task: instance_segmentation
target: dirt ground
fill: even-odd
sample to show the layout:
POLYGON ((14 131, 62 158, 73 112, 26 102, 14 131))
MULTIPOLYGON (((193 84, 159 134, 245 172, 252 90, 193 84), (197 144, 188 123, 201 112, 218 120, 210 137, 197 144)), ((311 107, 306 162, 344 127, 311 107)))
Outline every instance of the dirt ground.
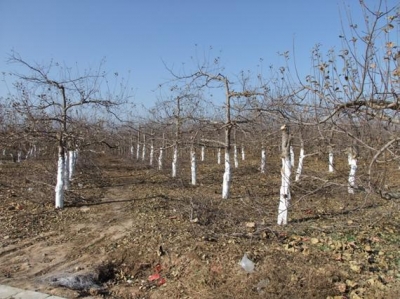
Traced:
MULTIPOLYGON (((353 195, 347 194, 346 179, 349 170, 343 161, 334 174, 328 174, 324 161, 305 160, 303 180, 293 184, 293 198, 290 213, 290 224, 284 227, 276 225, 280 178, 280 161, 270 158, 266 175, 259 172, 257 156, 240 162, 239 168, 233 170, 232 199, 221 200, 221 185, 223 166, 213 162, 216 158, 210 154, 205 162, 199 162, 198 186, 190 186, 188 163, 182 163, 180 178, 170 178, 169 170, 159 171, 133 159, 84 153, 80 158, 72 185, 66 196, 66 207, 62 210, 54 210, 55 162, 41 159, 19 162, 3 161, 0 167, 0 283, 72 298, 318 298, 400 298, 400 200, 385 200, 376 195, 360 191, 353 195), (254 273, 248 273, 238 264, 245 253, 255 264, 254 273), (64 284, 67 280, 72 284, 68 287, 64 284)), ((394 169, 387 177, 388 188, 394 188, 400 177, 400 170, 394 169)), ((358 171, 363 177, 362 165, 358 171)))

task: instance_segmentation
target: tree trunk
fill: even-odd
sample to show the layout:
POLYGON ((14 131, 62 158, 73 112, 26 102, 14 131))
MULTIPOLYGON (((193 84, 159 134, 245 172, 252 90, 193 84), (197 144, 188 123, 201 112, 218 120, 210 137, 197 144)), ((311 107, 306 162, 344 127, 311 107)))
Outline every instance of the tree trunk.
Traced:
POLYGON ((69 182, 70 177, 69 168, 70 162, 69 151, 64 150, 64 173, 63 177, 64 181, 64 190, 69 190, 70 186, 70 180, 69 182))
POLYGON ((153 141, 150 146, 150 158, 149 162, 150 166, 153 166, 154 152, 154 148, 153 141))
POLYGON ((348 193, 350 194, 354 194, 355 183, 355 179, 357 167, 358 150, 356 146, 355 146, 348 148, 348 163, 350 167, 350 169, 348 181, 348 193))
POLYGON ((291 165, 290 152, 291 142, 291 138, 289 133, 289 129, 288 125, 281 126, 282 134, 282 156, 281 154, 282 162, 281 178, 280 199, 278 211, 278 218, 277 225, 286 225, 288 221, 288 210, 290 203, 291 198, 290 187, 291 165))
POLYGON ((229 148, 226 148, 225 151, 225 171, 223 177, 222 200, 223 199, 228 199, 230 194, 231 175, 231 171, 230 158, 229 148))
POLYGON ((191 163, 191 183, 192 185, 196 185, 197 183, 196 170, 196 158, 194 146, 193 145, 190 149, 191 163))
POLYGON ((299 181, 302 173, 303 165, 304 155, 304 151, 303 144, 300 149, 300 151, 298 163, 298 167, 296 171, 296 174, 295 181, 299 181))
POLYGON ((57 183, 55 189, 55 207, 61 209, 64 207, 64 178, 65 162, 64 147, 61 145, 59 145, 58 152, 58 156, 57 177, 57 183))
POLYGON ((262 148, 261 153, 261 162, 260 169, 261 173, 265 173, 266 171, 266 152, 265 148, 262 148))
POLYGON ((328 156, 329 166, 329 172, 332 173, 334 172, 334 157, 333 150, 332 146, 329 146, 328 148, 329 152, 328 156))
POLYGON ((235 143, 234 148, 234 162, 235 168, 238 168, 239 164, 238 159, 238 155, 237 146, 235 143))
POLYGON ((147 135, 143 134, 143 139, 142 154, 142 161, 145 161, 146 155, 146 136, 147 135))
POLYGON ((163 147, 161 147, 159 152, 158 165, 158 169, 161 170, 163 169, 163 149, 164 151, 163 147))
POLYGON ((295 164, 295 158, 294 151, 292 146, 290 146, 290 155, 291 167, 294 168, 295 164))
POLYGON ((173 153, 172 166, 172 172, 171 176, 174 177, 178 176, 177 175, 177 171, 178 155, 178 146, 176 143, 173 149, 173 153))
POLYGON ((138 130, 137 141, 136 156, 136 160, 139 161, 140 157, 140 126, 138 130))
POLYGON ((74 174, 76 162, 76 150, 70 150, 69 152, 68 150, 69 158, 69 167, 68 165, 69 171, 69 180, 71 181, 74 174))
POLYGON ((138 140, 136 151, 136 160, 138 161, 140 157, 140 144, 138 140))

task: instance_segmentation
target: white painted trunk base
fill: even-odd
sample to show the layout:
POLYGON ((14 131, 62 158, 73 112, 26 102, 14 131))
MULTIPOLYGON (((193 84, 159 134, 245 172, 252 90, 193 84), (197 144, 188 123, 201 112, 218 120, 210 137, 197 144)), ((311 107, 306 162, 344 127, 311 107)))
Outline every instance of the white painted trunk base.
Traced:
POLYGON ((65 151, 64 169, 64 173, 63 177, 64 181, 64 190, 69 190, 70 186, 70 177, 69 170, 70 170, 69 166, 70 162, 69 158, 69 151, 65 151))
POLYGON ((291 198, 290 187, 291 166, 291 162, 289 158, 282 158, 281 184, 280 193, 280 200, 278 210, 278 217, 277 224, 280 225, 286 225, 288 222, 288 210, 290 203, 291 198))
POLYGON ((225 171, 223 177, 222 200, 223 199, 228 199, 229 197, 230 192, 231 176, 231 171, 230 158, 229 151, 226 150, 225 153, 225 171))
POLYGON ((178 153, 178 149, 176 145, 174 148, 173 154, 172 165, 172 177, 176 177, 177 173, 177 169, 178 153))
POLYGON ((150 160, 149 162, 150 166, 153 166, 154 152, 154 147, 152 144, 150 147, 150 160))
POLYGON ((64 206, 64 180, 65 158, 61 155, 59 154, 57 169, 57 183, 55 189, 55 208, 60 208, 61 210, 64 206))
POLYGON ((333 152, 329 152, 329 158, 328 156, 329 166, 329 171, 330 173, 334 172, 334 156, 333 152))
POLYGON ((201 148, 201 161, 205 161, 205 148, 203 145, 201 148))
POLYGON ((262 149, 261 154, 261 162, 260 169, 261 173, 265 173, 266 171, 266 158, 267 160, 266 154, 266 150, 264 149, 262 149))
POLYGON ((217 159, 217 163, 220 164, 221 164, 221 150, 222 149, 218 148, 217 159))
POLYGON ((350 169, 348 181, 348 193, 350 194, 354 194, 355 180, 356 173, 357 167, 357 159, 352 157, 353 156, 349 155, 349 163, 350 169))
POLYGON ((290 146, 290 157, 291 167, 294 168, 295 164, 295 158, 294 151, 292 146, 290 146))
POLYGON ((298 167, 296 171, 296 174, 295 181, 299 181, 300 179, 300 175, 301 177, 303 167, 304 153, 304 148, 301 148, 300 151, 298 163, 298 167))
POLYGON ((69 180, 72 180, 74 174, 76 162, 76 158, 77 156, 76 151, 71 151, 73 150, 69 151, 68 150, 69 160, 69 164, 68 166, 69 170, 68 172, 69 176, 69 180))
POLYGON ((147 145, 143 144, 142 149, 142 161, 145 161, 146 155, 146 146, 147 145))
POLYGON ((161 170, 163 169, 163 153, 164 149, 162 148, 160 148, 158 160, 158 169, 161 170))
POLYGON ((235 168, 238 168, 239 164, 238 159, 238 152, 237 147, 238 146, 234 145, 234 162, 235 168))
POLYGON ((193 149, 192 148, 190 152, 191 160, 191 183, 192 185, 196 185, 197 184, 196 167, 196 159, 195 150, 193 149))
POLYGON ((136 150, 136 160, 139 160, 140 156, 140 145, 138 142, 136 150))

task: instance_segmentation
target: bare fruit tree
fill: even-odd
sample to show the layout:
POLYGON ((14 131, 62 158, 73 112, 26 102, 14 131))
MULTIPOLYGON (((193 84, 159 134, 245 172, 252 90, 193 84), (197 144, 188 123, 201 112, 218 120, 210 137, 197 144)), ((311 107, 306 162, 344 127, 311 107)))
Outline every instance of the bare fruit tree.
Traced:
POLYGON ((104 112, 108 112, 125 101, 127 97, 125 86, 115 94, 108 89, 105 72, 101 70, 105 62, 103 60, 96 70, 88 69, 83 74, 75 73, 72 69, 51 61, 47 66, 28 62, 14 52, 9 59, 9 63, 16 64, 24 69, 24 73, 14 72, 13 76, 18 80, 14 84, 16 91, 12 98, 14 108, 22 118, 28 120, 31 125, 26 127, 27 131, 33 134, 45 123, 49 129, 46 133, 49 138, 56 140, 58 149, 57 183, 55 189, 55 208, 64 208, 64 191, 68 186, 70 177, 68 173, 70 169, 69 156, 73 159, 73 155, 68 152, 76 149, 77 145, 75 141, 80 138, 79 131, 74 129, 75 119, 79 118, 79 114, 86 113, 91 109, 104 108, 104 112))
MULTIPOLYGON (((212 91, 217 91, 218 94, 224 94, 225 98, 222 110, 218 108, 215 110, 223 111, 223 115, 219 115, 219 119, 223 119, 223 121, 216 119, 201 120, 205 123, 208 123, 208 125, 220 123, 220 127, 224 132, 224 141, 222 144, 225 150, 224 157, 224 169, 222 189, 222 199, 228 199, 231 185, 231 162, 232 132, 233 128, 242 124, 251 121, 246 117, 246 113, 250 108, 249 99, 264 95, 264 86, 251 87, 248 81, 248 77, 241 75, 236 83, 230 80, 226 75, 222 74, 223 70, 219 65, 219 58, 215 58, 213 66, 207 63, 200 65, 197 64, 195 71, 189 74, 176 74, 173 70, 168 69, 173 77, 172 81, 183 90, 193 93, 213 96, 212 91), (235 87, 240 88, 240 91, 234 90, 235 87)), ((215 141, 216 144, 221 144, 221 141, 215 141)), ((210 104, 216 106, 215 101, 210 104)))
POLYGON ((326 60, 317 48, 314 53, 314 64, 316 71, 314 75, 308 77, 306 87, 318 102, 314 105, 320 114, 318 119, 319 123, 331 122, 334 131, 348 140, 350 173, 349 178, 349 185, 351 192, 356 186, 357 156, 369 160, 369 177, 364 186, 370 190, 380 192, 382 186, 376 184, 381 180, 373 176, 373 168, 379 157, 385 154, 391 159, 384 159, 386 164, 400 158, 397 146, 400 137, 397 132, 400 121, 399 113, 400 109, 400 85, 399 74, 400 52, 396 43, 399 39, 400 6, 388 7, 386 1, 382 0, 368 5, 368 1, 360 1, 360 6, 365 20, 364 24, 356 24, 352 22, 350 12, 348 18, 349 28, 343 28, 340 38, 343 46, 339 53, 330 51, 326 60), (359 149, 355 155, 353 150, 356 145, 359 149), (376 135, 371 138, 372 131, 376 135))

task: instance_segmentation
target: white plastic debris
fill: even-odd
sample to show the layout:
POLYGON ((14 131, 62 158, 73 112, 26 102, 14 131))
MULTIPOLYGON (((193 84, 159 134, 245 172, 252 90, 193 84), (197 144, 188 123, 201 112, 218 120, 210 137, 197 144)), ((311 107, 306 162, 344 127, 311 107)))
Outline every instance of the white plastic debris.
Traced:
POLYGON ((75 290, 81 290, 98 289, 102 288, 97 283, 95 276, 92 274, 79 274, 75 275, 66 275, 62 277, 54 277, 50 279, 50 284, 54 286, 59 286, 64 287, 75 290))
POLYGON ((247 272, 249 273, 253 273, 254 271, 255 266, 253 262, 249 259, 248 258, 246 253, 245 253, 242 258, 240 262, 239 263, 242 268, 247 272))

